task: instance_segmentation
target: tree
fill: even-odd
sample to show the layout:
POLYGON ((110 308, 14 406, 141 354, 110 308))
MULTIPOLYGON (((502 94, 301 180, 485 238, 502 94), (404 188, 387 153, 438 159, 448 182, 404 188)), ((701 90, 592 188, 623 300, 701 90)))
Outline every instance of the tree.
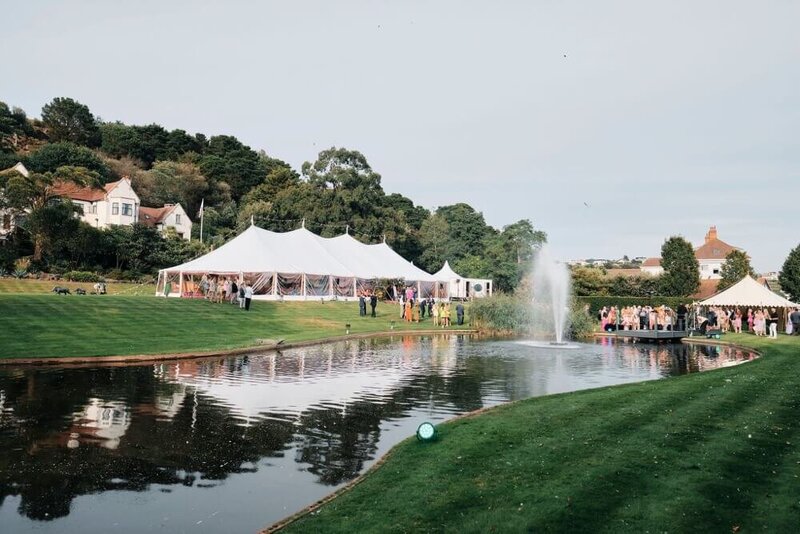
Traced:
POLYGON ((156 163, 148 173, 152 180, 147 189, 147 196, 141 196, 143 204, 162 205, 166 203, 180 203, 191 218, 198 212, 201 201, 209 193, 211 189, 207 179, 195 164, 169 161, 161 161, 156 163))
POLYGON ((661 253, 661 264, 664 270, 660 279, 661 293, 666 296, 678 296, 685 297, 697 292, 700 286, 699 271, 699 264, 691 244, 681 237, 673 236, 666 240, 662 246, 661 253))
MULTIPOLYGON (((26 213, 27 228, 31 235, 34 246, 33 260, 41 261, 55 237, 61 235, 49 225, 63 223, 64 208, 53 208, 52 200, 58 198, 55 187, 56 183, 65 181, 81 185, 97 185, 99 176, 94 172, 82 167, 63 166, 52 172, 39 173, 31 172, 27 177, 15 171, 0 173, 0 185, 7 206, 20 215, 26 213)), ((70 218, 74 211, 70 210, 70 218)))
POLYGON ((423 251, 419 259, 420 266, 424 269, 430 272, 436 272, 443 266, 446 259, 448 259, 447 255, 449 243, 449 235, 450 231, 448 221, 436 212, 423 223, 419 233, 421 246, 423 251))
POLYGON ((573 293, 578 296, 608 295, 609 282, 605 275, 605 271, 602 269, 584 266, 577 266, 572 268, 571 272, 573 293))
POLYGON ((800 244, 788 254, 778 278, 782 290, 795 302, 800 301, 800 244))
POLYGON ((738 250, 732 250, 726 257, 721 269, 721 279, 718 285, 718 291, 721 291, 735 284, 748 275, 755 277, 755 273, 750 264, 750 260, 748 256, 745 252, 738 250))
POLYGON ((24 145, 23 139, 33 136, 35 133, 27 118, 25 112, 19 108, 10 109, 8 105, 4 102, 0 101, 0 152, 5 151, 18 151, 22 149, 24 145))
POLYGON ((94 147, 100 146, 101 138, 99 128, 94 117, 88 107, 70 98, 56 98, 42 108, 42 121, 46 128, 50 139, 57 142, 66 141, 85 146, 94 147))
POLYGON ((34 244, 33 260, 38 263, 42 261, 51 251, 55 244, 62 242, 75 235, 79 228, 80 222, 75 216, 76 208, 70 200, 64 199, 59 201, 52 202, 32 210, 27 214, 23 224, 32 237, 34 244))
POLYGON ((109 167, 91 150, 71 143, 63 142, 46 144, 23 160, 24 163, 29 170, 40 173, 55 172, 61 167, 67 166, 74 167, 83 167, 98 174, 102 183, 113 181, 116 177, 109 167))
POLYGON ((531 260, 534 252, 547 242, 547 236, 545 232, 539 230, 535 230, 531 221, 527 219, 524 219, 504 227, 501 235, 503 239, 507 241, 518 265, 531 260))
POLYGON ((437 209, 437 214, 443 217, 448 224, 449 229, 448 238, 448 245, 446 251, 446 259, 454 262, 468 255, 482 255, 484 246, 483 239, 497 231, 487 225, 482 214, 466 203, 458 203, 453 205, 444 206, 437 209))

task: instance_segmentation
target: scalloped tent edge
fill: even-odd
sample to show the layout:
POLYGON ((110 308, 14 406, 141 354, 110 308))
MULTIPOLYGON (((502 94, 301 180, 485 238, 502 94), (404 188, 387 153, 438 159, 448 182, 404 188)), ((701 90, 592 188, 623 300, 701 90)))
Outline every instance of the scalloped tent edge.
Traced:
POLYGON ((156 291, 157 296, 206 297, 215 282, 222 284, 227 280, 250 284, 254 290, 254 298, 281 300, 353 300, 376 289, 378 280, 401 280, 404 285, 416 287, 422 297, 449 298, 447 284, 406 260, 385 243, 365 245, 346 233, 332 238, 322 237, 302 228, 286 232, 274 232, 252 225, 244 231, 215 250, 185 263, 160 270, 156 291))
POLYGON ((784 297, 775 293, 748 275, 732 286, 700 302, 700 306, 750 306, 784 308, 795 308, 800 307, 800 305, 792 302, 784 297))

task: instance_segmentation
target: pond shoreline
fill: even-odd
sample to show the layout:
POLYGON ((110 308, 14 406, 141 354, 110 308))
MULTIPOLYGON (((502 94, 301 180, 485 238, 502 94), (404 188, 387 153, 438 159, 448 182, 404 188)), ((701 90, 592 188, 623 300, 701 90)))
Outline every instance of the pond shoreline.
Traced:
POLYGON ((0 359, 0 366, 83 366, 89 364, 132 364, 167 361, 223 357, 252 353, 262 353, 280 350, 299 348, 341 341, 398 336, 448 335, 452 334, 473 335, 479 332, 473 329, 429 329, 427 330, 394 330, 337 336, 333 336, 287 343, 280 340, 269 340, 274 342, 244 347, 211 351, 196 351, 179 353, 130 355, 61 357, 41 357, 0 359))
MULTIPOLYGON (((402 447, 415 440, 415 436, 411 436, 395 445, 375 462, 369 469, 339 489, 296 512, 260 530, 258 534, 270 534, 278 532, 300 520, 316 512, 323 507, 354 488, 379 471, 382 466, 402 447)), ((527 398, 482 408, 462 414, 442 422, 441 424, 449 424, 466 419, 473 418, 498 409, 506 409, 510 406, 523 403, 532 399, 527 398)), ((758 358, 763 357, 763 352, 755 348, 742 345, 736 343, 717 340, 709 340, 698 338, 693 339, 685 338, 680 342, 689 345, 695 345, 699 344, 724 346, 748 351, 756 354, 758 358)), ((544 396, 565 395, 584 392, 579 390, 573 392, 559 393, 544 396)), ((590 338, 609 337, 617 337, 595 333, 590 338)), ((612 388, 631 384, 621 384, 610 386, 603 386, 597 389, 612 388)))

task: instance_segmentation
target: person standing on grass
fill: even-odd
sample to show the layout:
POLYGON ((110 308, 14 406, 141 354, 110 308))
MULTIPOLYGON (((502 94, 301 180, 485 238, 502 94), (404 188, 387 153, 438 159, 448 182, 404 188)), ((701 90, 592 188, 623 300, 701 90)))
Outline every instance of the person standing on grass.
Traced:
POLYGON ((440 321, 439 320, 439 308, 438 306, 434 306, 431 313, 428 315, 431 315, 433 319, 433 324, 434 326, 438 326, 440 321))
POLYGON ((248 283, 245 287, 245 295, 244 299, 245 301, 244 306, 246 311, 250 310, 251 303, 253 295, 253 290, 252 286, 248 283))
POLYGON ((238 301, 240 309, 244 309, 245 305, 246 282, 242 282, 240 286, 239 285, 238 301))
POLYGON ((371 317, 376 317, 376 308, 378 300, 376 295, 373 291, 370 296, 371 317))
POLYGON ((364 317, 367 315, 366 306, 366 299, 364 293, 362 292, 359 296, 359 316, 364 317))
POLYGON ((419 303, 420 320, 424 320, 427 304, 425 299, 421 299, 419 303))
POLYGON ((464 308, 463 303, 459 302, 456 306, 457 324, 459 325, 463 325, 464 323, 464 308))
POLYGON ((800 307, 798 307, 789 315, 789 319, 791 324, 792 331, 791 333, 796 336, 800 335, 800 307))
POLYGON ((229 298, 229 303, 234 304, 238 298, 238 294, 239 290, 237 283, 234 279, 231 283, 231 292, 229 298))
POLYGON ((777 339, 777 328, 779 319, 776 308, 770 308, 767 319, 769 327, 769 337, 773 339, 777 339))

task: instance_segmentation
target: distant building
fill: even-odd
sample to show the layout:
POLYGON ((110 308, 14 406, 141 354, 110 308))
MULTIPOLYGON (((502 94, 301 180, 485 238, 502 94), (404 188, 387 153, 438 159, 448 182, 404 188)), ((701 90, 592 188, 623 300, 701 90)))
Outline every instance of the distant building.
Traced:
POLYGON ((54 185, 54 194, 61 197, 71 199, 74 204, 82 209, 83 213, 80 217, 83 221, 97 228, 106 228, 112 225, 131 225, 138 221, 140 205, 140 199, 132 188, 130 179, 126 177, 118 181, 106 184, 101 188, 79 186, 70 182, 61 182, 54 185))
POLYGON ((160 233, 164 233, 167 228, 174 228, 177 234, 186 240, 190 240, 191 236, 192 222, 180 204, 166 204, 160 208, 140 207, 139 214, 139 222, 148 226, 155 227, 160 233))
MULTIPOLYGON (((716 226, 711 226, 705 237, 704 244, 695 249, 695 255, 699 263, 701 280, 709 279, 713 280, 720 279, 722 266, 724 265, 726 256, 732 251, 740 249, 722 241, 718 237, 716 226)), ((663 273, 660 258, 648 258, 641 264, 641 270, 652 275, 659 275, 663 273)))
MULTIPOLYGON (((78 216, 81 220, 96 228, 107 228, 114 225, 132 225, 138 222, 155 228, 162 234, 169 228, 174 228, 178 235, 188 241, 191 237, 192 222, 180 204, 167 204, 159 208, 150 208, 141 206, 141 202, 128 177, 124 177, 120 180, 106 184, 101 187, 85 187, 69 182, 56 182, 53 187, 53 192, 56 196, 69 199, 83 211, 78 216)), ((14 228, 16 223, 14 213, 9 210, 0 210, 0 239, 4 239, 14 228)), ((6 171, 14 170, 28 178, 29 172, 21 162, 6 171)))

